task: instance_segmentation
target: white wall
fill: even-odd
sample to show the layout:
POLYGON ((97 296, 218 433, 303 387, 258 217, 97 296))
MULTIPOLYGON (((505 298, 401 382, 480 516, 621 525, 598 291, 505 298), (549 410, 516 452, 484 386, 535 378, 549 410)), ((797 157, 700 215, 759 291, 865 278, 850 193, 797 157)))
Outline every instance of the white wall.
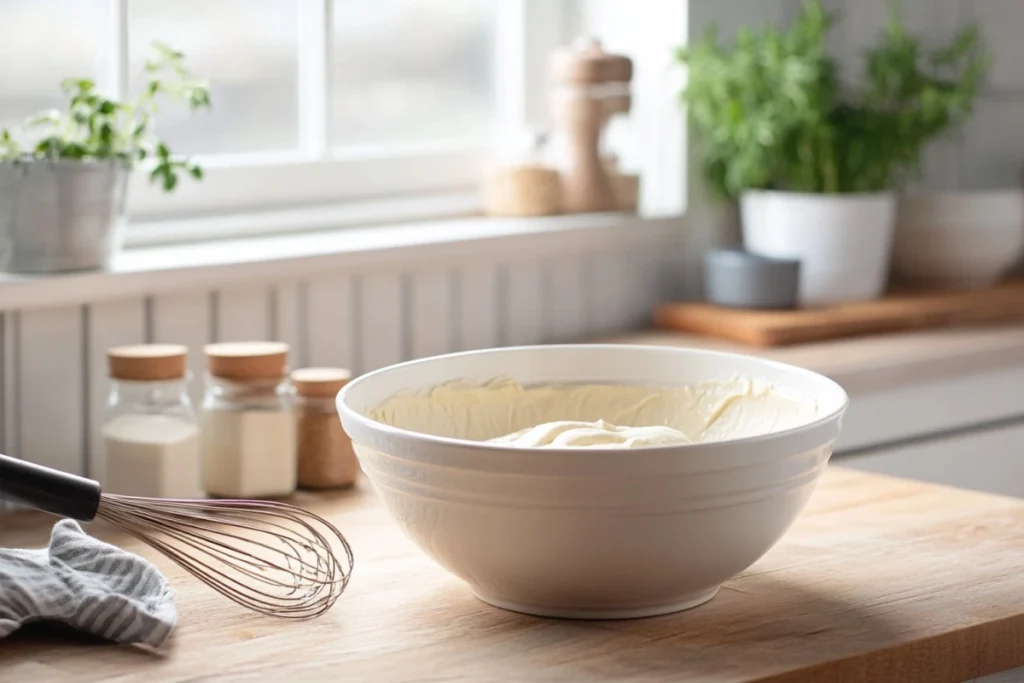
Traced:
MULTIPOLYGON (((932 41, 947 41, 959 27, 971 21, 978 21, 987 46, 995 58, 988 84, 977 105, 974 117, 959 131, 932 145, 925 157, 925 176, 919 185, 929 189, 984 188, 1015 186, 1020 183, 1024 154, 1024 71, 1021 67, 1024 51, 1021 29, 1024 25, 1024 3, 1019 0, 902 0, 903 18, 910 30, 932 41)), ((862 67, 861 51, 879 38, 891 0, 825 0, 827 6, 842 15, 832 37, 833 51, 850 74, 859 74, 862 67)), ((759 24, 765 21, 784 22, 790 20, 803 0, 691 0, 689 14, 690 23, 689 36, 697 36, 709 22, 717 22, 725 36, 742 26, 759 24)))
MULTIPOLYGON (((1020 67, 1024 52, 1020 30, 1024 23, 1024 3, 1019 0, 911 0, 902 2, 905 21, 910 29, 934 40, 946 40, 960 27, 971 21, 977 21, 987 46, 995 58, 984 94, 977 104, 975 115, 961 130, 932 146, 925 159, 925 177, 922 185, 930 189, 977 189, 1019 185, 1024 157, 1024 71, 1020 67)), ((841 13, 843 18, 836 32, 835 51, 848 67, 857 68, 860 62, 858 52, 877 38, 886 16, 887 0, 830 0, 830 4, 841 13)))

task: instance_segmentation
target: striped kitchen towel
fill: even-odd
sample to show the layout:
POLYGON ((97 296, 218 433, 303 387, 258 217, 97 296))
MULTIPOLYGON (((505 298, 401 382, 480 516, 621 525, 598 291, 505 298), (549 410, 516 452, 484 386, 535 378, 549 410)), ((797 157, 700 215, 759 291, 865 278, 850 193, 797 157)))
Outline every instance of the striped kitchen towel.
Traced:
POLYGON ((173 591, 160 572, 147 560, 90 537, 73 520, 61 520, 53 528, 49 547, 42 549, 0 549, 0 639, 5 637, 27 623, 42 621, 55 621, 118 643, 163 646, 177 622, 173 591))

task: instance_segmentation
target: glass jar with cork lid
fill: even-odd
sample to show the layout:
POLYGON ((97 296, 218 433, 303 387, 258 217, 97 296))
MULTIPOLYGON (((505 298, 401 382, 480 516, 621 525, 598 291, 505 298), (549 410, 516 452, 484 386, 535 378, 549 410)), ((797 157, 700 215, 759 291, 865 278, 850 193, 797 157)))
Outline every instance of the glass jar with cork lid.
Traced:
POLYGON ((106 493, 164 498, 195 498, 200 496, 200 458, 197 420, 188 394, 187 347, 162 343, 112 347, 107 350, 109 391, 104 423, 101 431, 105 461, 103 486, 106 493))
POLYGON ((523 130, 502 135, 494 157, 484 169, 482 184, 482 197, 485 215, 513 217, 554 215, 561 212, 562 182, 558 171, 547 159, 547 134, 541 131, 523 130))
POLYGON ((235 342, 208 344, 204 350, 207 361, 207 380, 201 420, 201 441, 203 461, 203 486, 208 495, 223 498, 276 498, 288 496, 297 489, 297 469, 293 407, 293 391, 287 372, 289 345, 277 342, 235 342))
POLYGON ((358 462, 353 451, 351 441, 342 427, 335 403, 336 395, 352 377, 349 370, 338 368, 304 368, 292 372, 291 378, 296 394, 297 455, 298 459, 298 486, 304 489, 328 489, 349 487, 355 483, 359 470, 358 462))

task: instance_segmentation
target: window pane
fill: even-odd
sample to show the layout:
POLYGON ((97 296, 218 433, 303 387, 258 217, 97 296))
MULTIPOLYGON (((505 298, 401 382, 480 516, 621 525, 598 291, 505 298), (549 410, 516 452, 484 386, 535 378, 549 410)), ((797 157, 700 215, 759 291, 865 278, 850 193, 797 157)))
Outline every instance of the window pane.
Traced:
POLYGON ((295 149, 298 144, 298 88, 297 67, 299 2, 290 0, 129 0, 130 78, 137 78, 155 40, 163 42, 185 53, 188 66, 196 75, 211 80, 212 109, 189 115, 182 107, 163 107, 157 118, 157 129, 175 152, 191 154, 244 152, 295 149))
POLYGON ((500 0, 336 0, 334 16, 332 115, 333 142, 339 146, 483 136, 492 120, 496 21, 500 0))
POLYGON ((103 67, 106 12, 106 0, 2 0, 0 11, 0 127, 18 124, 28 116, 44 109, 64 108, 65 102, 59 84, 63 78, 78 77, 98 79, 103 67))

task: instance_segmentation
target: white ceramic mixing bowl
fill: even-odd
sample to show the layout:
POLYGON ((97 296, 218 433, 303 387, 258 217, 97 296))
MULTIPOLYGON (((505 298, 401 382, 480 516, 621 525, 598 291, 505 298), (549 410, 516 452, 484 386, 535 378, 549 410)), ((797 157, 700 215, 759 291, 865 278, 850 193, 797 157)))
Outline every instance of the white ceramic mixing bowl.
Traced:
POLYGON ((836 382, 808 370, 743 355, 688 349, 623 345, 564 345, 497 349, 453 354, 404 363, 369 373, 350 383, 337 397, 339 412, 363 469, 392 516, 415 543, 443 567, 468 583, 478 598, 499 607, 541 616, 605 619, 658 615, 697 606, 712 598, 724 582, 752 565, 780 539, 805 505, 830 456, 847 403, 847 395, 836 382), (819 402, 818 416, 809 424, 766 435, 710 443, 621 450, 567 449, 521 449, 412 432, 372 420, 365 414, 398 392, 430 388, 451 381, 511 377, 526 385, 554 383, 600 383, 680 387, 710 380, 729 380, 738 374, 771 382, 819 402))

